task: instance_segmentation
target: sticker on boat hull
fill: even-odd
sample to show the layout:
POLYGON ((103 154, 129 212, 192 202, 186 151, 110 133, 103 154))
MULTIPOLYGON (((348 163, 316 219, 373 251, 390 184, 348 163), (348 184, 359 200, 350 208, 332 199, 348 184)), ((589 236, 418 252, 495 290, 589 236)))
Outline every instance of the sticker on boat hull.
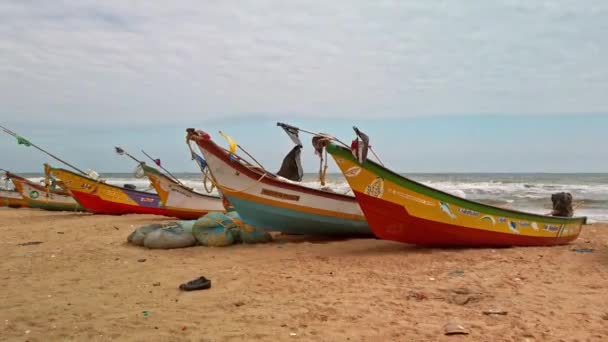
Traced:
POLYGON ((475 217, 480 215, 480 213, 476 211, 464 208, 458 208, 458 212, 462 213, 462 214, 475 217))
POLYGON ((456 215, 452 212, 448 204, 444 202, 440 202, 439 205, 440 205, 440 209, 452 219, 456 219, 456 215))
POLYGON ((358 176, 361 172, 361 167, 357 166, 353 166, 346 170, 344 173, 345 176, 350 178, 358 176))
POLYGON ((491 222, 493 226, 494 225, 496 224, 496 221, 494 217, 490 215, 485 215, 481 217, 480 220, 487 221, 491 222))
POLYGON ((520 233, 518 229, 517 228, 517 223, 512 221, 509 221, 508 224, 509 229, 515 233, 519 234, 520 233))
POLYGON ((39 192, 35 190, 32 190, 31 192, 30 190, 29 197, 33 199, 37 199, 39 196, 39 192))
POLYGON ((560 228, 558 226, 550 224, 544 224, 543 229, 546 231, 551 232, 555 232, 559 231, 560 228))
POLYGON ((370 196, 380 198, 383 196, 384 192, 384 182, 383 178, 379 177, 373 181, 365 188, 364 193, 370 196))
POLYGON ((388 188, 388 192, 392 194, 400 197, 406 199, 423 204, 429 206, 435 206, 434 202, 428 201, 402 192, 392 189, 388 188))
POLYGON ((536 222, 532 222, 531 225, 532 228, 536 231, 538 231, 539 230, 538 225, 536 222))

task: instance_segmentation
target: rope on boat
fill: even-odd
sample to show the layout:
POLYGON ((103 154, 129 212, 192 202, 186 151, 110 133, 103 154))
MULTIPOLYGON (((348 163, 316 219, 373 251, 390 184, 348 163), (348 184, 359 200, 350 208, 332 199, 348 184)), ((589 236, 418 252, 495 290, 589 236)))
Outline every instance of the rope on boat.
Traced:
POLYGON ((384 164, 377 154, 375 152, 371 146, 368 146, 368 148, 372 153, 374 156, 383 167, 384 165, 384 164))
MULTIPOLYGON (((267 173, 263 173, 262 175, 256 182, 249 186, 241 190, 237 190, 229 187, 218 184, 214 179, 212 175, 209 178, 212 184, 220 190, 224 192, 240 193, 245 192, 251 189, 259 184, 267 175, 267 173)), ((207 191, 206 187, 205 188, 207 191)))
MULTIPOLYGON (((212 178, 213 177, 210 172, 209 168, 208 167, 204 169, 203 176, 203 184, 204 188, 207 193, 207 194, 211 194, 216 187, 216 184, 212 178), (208 178, 209 179, 210 179, 211 184, 211 188, 208 188, 207 183, 208 178)), ((192 140, 190 135, 189 133, 186 137, 186 143, 190 151, 191 155, 191 160, 195 160, 196 158, 196 154, 192 148, 191 143, 190 145, 190 140, 192 140)))
POLYGON ((211 181, 211 187, 209 190, 207 186, 207 182, 208 178, 210 179, 213 177, 210 172, 209 168, 206 168, 204 174, 203 179, 203 183, 205 191, 209 194, 213 193, 212 192, 216 187, 216 185, 213 179, 211 181))
MULTIPOLYGON (((256 163, 257 163, 262 171, 262 176, 252 185, 244 189, 238 190, 218 184, 208 166, 204 173, 203 182, 205 190, 210 194, 216 187, 218 190, 235 193, 240 193, 248 191, 257 185, 270 173, 250 154, 243 148, 240 145, 236 144, 238 148, 246 154, 256 163), (209 180, 211 184, 211 189, 208 189, 207 184, 207 180, 209 180)), ((234 155, 234 156, 240 164, 253 172, 259 172, 254 165, 250 163, 238 155, 234 154, 229 151, 218 146, 222 150, 230 155, 234 155)), ((186 137, 186 143, 191 153, 193 161, 195 154, 189 141, 194 140, 193 136, 194 134, 189 132, 186 137)))
MULTIPOLYGON (((335 137, 326 134, 320 133, 316 133, 283 123, 277 121, 277 125, 284 128, 288 127, 314 136, 315 137, 320 137, 319 142, 322 146, 323 152, 319 152, 319 157, 321 158, 319 172, 319 180, 322 186, 325 185, 327 165, 327 152, 325 147, 329 141, 333 141, 338 143, 349 149, 351 147, 335 137), (322 165, 325 160, 325 166, 322 165)), ((368 149, 372 153, 378 162, 383 166, 385 165, 380 158, 370 145, 368 149)), ((314 142, 315 138, 313 138, 313 146, 314 142)))

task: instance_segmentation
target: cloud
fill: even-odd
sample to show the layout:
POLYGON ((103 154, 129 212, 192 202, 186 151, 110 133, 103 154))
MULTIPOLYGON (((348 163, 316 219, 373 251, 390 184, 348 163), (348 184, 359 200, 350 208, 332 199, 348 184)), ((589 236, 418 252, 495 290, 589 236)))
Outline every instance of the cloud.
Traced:
POLYGON ((608 31, 608 3, 600 0, 588 1, 584 7, 573 1, 534 2, 526 1, 481 2, 329 1, 179 1, 163 2, 110 0, 102 1, 9 1, 0 2, 0 115, 14 120, 46 122, 173 122, 194 123, 212 119, 259 115, 269 117, 299 116, 304 117, 367 118, 470 113, 553 113, 608 112, 608 44, 604 44, 608 31))

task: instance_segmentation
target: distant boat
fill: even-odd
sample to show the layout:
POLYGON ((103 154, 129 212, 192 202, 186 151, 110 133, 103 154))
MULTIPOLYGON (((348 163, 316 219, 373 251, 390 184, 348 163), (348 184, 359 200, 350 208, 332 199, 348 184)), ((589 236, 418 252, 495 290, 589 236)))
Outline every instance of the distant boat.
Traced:
POLYGON ((331 154, 350 185, 375 235, 382 239, 429 246, 544 246, 565 244, 576 239, 586 221, 586 217, 561 217, 540 215, 495 207, 458 197, 427 186, 404 177, 366 158, 367 145, 362 153, 359 147, 365 139, 357 140, 353 143, 353 150, 332 142, 327 145, 327 151, 331 154))
MULTIPOLYGON (((67 189, 75 201, 88 211, 99 214, 119 215, 126 214, 153 214, 167 216, 173 216, 160 202, 159 195, 135 190, 128 184, 123 187, 111 185, 100 179, 97 173, 93 171, 86 172, 47 151, 5 127, 0 126, 3 132, 16 138, 19 145, 33 147, 69 167, 79 172, 77 173, 59 168, 54 168, 45 163, 45 175, 50 178, 55 177, 59 178, 63 187, 67 189)), ((37 196, 40 192, 31 192, 37 196)), ((21 191, 22 196, 26 197, 25 193, 21 191)))
POLYGON ((197 219, 212 211, 217 211, 224 212, 226 211, 223 205, 220 197, 202 194, 194 191, 168 177, 155 168, 148 166, 144 163, 141 163, 141 168, 157 192, 161 202, 172 216, 187 220, 197 219))
POLYGON ((293 234, 338 235, 371 235, 368 225, 354 197, 333 192, 310 188, 271 173, 258 166, 251 165, 235 154, 218 146, 207 133, 189 129, 189 139, 197 144, 206 161, 212 177, 221 192, 234 207, 246 224, 263 229, 293 234))
POLYGON ((0 189, 0 207, 5 206, 13 208, 28 207, 27 203, 18 191, 12 190, 0 189))
POLYGON ((20 194, 25 202, 30 207, 53 211, 84 211, 83 207, 70 195, 70 193, 62 189, 51 189, 41 185, 32 182, 27 179, 12 173, 6 172, 7 177, 9 177, 16 189, 20 194))
POLYGON ((68 170, 48 166, 49 172, 54 176, 60 179, 64 185, 68 188, 73 197, 88 211, 98 214, 114 215, 135 214, 152 214, 166 216, 173 216, 160 202, 160 197, 156 194, 130 189, 108 184, 102 181, 87 177, 68 170))

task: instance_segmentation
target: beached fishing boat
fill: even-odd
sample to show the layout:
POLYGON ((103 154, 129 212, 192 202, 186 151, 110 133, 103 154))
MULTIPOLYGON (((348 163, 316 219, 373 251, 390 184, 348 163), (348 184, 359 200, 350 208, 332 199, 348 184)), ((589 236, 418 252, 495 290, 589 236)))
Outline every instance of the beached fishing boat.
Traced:
POLYGON ((235 154, 237 144, 229 138, 231 147, 230 151, 218 146, 207 133, 188 128, 188 141, 194 141, 198 146, 205 159, 213 181, 221 192, 234 207, 241 217, 247 224, 263 229, 294 234, 343 235, 367 235, 371 234, 366 221, 354 197, 329 191, 310 188, 267 171, 259 166, 254 166, 235 154))
POLYGON ((157 194, 124 188, 110 184, 64 169, 46 166, 51 174, 61 180, 64 185, 70 192, 75 199, 88 211, 98 214, 116 215, 131 214, 151 214, 167 216, 174 216, 160 203, 160 199, 157 194))
POLYGON ((84 210, 80 204, 66 191, 61 189, 50 189, 44 186, 37 184, 17 175, 7 172, 6 174, 10 179, 14 185, 15 189, 19 192, 25 202, 29 207, 55 211, 82 211, 84 210))
POLYGON ((18 191, 12 190, 0 189, 0 207, 5 206, 13 208, 28 207, 27 203, 18 191))
POLYGON ((161 165, 160 159, 155 159, 142 150, 142 152, 160 168, 167 172, 168 176, 153 167, 148 166, 145 162, 139 160, 120 147, 115 147, 115 152, 120 155, 126 156, 136 162, 138 166, 135 172, 135 178, 147 177, 150 181, 152 186, 157 192, 160 198, 160 203, 174 216, 186 220, 197 219, 212 211, 226 212, 222 199, 218 196, 206 195, 198 193, 186 186, 176 177, 161 165))
POLYGON ((162 205, 174 216, 185 220, 192 219, 197 219, 210 212, 217 211, 222 212, 226 211, 220 197, 202 194, 195 191, 179 183, 165 175, 158 170, 141 162, 141 168, 150 181, 152 185, 157 192, 162 205))
POLYGON ((561 217, 540 215, 501 208, 472 201, 449 194, 406 178, 367 158, 367 136, 356 130, 359 137, 353 143, 350 149, 335 142, 328 143, 327 150, 334 159, 350 185, 375 235, 380 238, 414 244, 436 246, 536 246, 565 244, 577 238, 586 219, 585 217, 561 217))
POLYGON ((156 194, 138 191, 126 186, 122 187, 111 185, 100 179, 98 174, 91 170, 86 172, 47 151, 21 136, 5 127, 0 126, 3 132, 16 138, 18 143, 27 147, 33 147, 78 172, 78 173, 63 169, 54 168, 45 163, 45 175, 49 181, 55 177, 61 179, 61 187, 68 190, 70 195, 83 207, 88 211, 99 214, 119 215, 126 214, 152 214, 168 216, 173 216, 165 207, 161 205, 159 196, 156 194))

